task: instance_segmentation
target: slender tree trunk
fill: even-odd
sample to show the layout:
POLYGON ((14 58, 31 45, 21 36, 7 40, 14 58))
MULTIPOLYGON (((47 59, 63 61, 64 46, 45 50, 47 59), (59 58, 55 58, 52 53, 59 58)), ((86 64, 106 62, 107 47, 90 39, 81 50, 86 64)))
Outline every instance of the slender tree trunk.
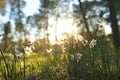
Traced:
POLYGON ((46 33, 47 41, 47 48, 48 50, 50 45, 49 40, 49 36, 48 25, 48 19, 47 22, 47 35, 46 33))
POLYGON ((112 0, 107 0, 108 2, 109 9, 110 13, 110 18, 112 31, 112 34, 114 46, 117 50, 119 48, 120 44, 119 32, 118 21, 116 17, 115 5, 114 2, 116 1, 112 0))
POLYGON ((19 20, 21 23, 21 17, 20 12, 21 14, 20 5, 20 0, 18 0, 17 4, 18 14, 19 20))
POLYGON ((10 22, 7 22, 4 26, 4 52, 8 51, 7 50, 8 42, 8 37, 9 31, 10 27, 9 29, 10 25, 10 22))
POLYGON ((80 9, 83 19, 85 27, 87 31, 87 35, 88 33, 90 36, 90 32, 87 20, 85 16, 86 16, 86 14, 83 8, 83 6, 81 0, 77 0, 79 1, 79 5, 80 9))

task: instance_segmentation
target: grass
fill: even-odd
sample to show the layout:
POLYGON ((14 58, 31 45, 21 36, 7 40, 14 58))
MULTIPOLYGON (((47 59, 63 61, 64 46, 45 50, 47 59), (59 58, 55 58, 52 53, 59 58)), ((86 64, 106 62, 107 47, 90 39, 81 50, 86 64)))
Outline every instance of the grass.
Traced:
POLYGON ((53 80, 57 79, 64 78, 64 75, 66 75, 64 69, 65 68, 63 64, 63 62, 64 54, 60 55, 52 55, 48 54, 46 55, 42 55, 37 53, 33 53, 30 55, 25 55, 25 60, 24 62, 24 57, 22 58, 15 58, 14 56, 11 58, 9 58, 9 53, 3 53, 2 51, 0 56, 1 58, 0 68, 1 76, 0 75, 1 79, 2 80, 26 80, 30 79, 31 80, 34 78, 37 80, 39 79, 42 80, 46 80, 50 79, 53 80), (59 72, 56 72, 57 71, 59 72))
POLYGON ((119 57, 119 51, 117 52, 113 49, 103 44, 98 44, 94 46, 94 48, 85 47, 80 50, 79 49, 76 43, 74 47, 72 43, 69 43, 67 49, 68 50, 64 53, 54 54, 47 54, 33 53, 29 55, 25 55, 21 58, 17 58, 13 55, 12 57, 13 58, 9 57, 9 53, 3 53, 1 50, 0 61, 1 59, 0 66, 0 74, 1 80, 81 80, 79 79, 86 80, 119 80, 120 75, 120 69, 119 64, 120 66, 119 57))

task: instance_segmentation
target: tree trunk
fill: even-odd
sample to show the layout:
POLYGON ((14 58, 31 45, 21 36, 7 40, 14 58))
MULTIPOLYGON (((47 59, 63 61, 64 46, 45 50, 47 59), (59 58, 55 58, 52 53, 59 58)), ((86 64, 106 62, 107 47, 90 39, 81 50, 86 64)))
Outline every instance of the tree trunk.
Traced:
POLYGON ((85 16, 86 16, 86 14, 83 8, 81 0, 77 0, 79 1, 79 5, 80 9, 83 19, 85 27, 87 31, 87 35, 90 35, 90 32, 87 20, 85 16))
POLYGON ((112 31, 113 43, 115 48, 118 49, 120 45, 119 31, 118 22, 117 18, 116 17, 115 5, 114 2, 116 1, 112 0, 107 0, 108 2, 109 9, 110 13, 110 18, 112 31))
POLYGON ((8 51, 7 50, 8 42, 8 37, 9 31, 10 27, 9 29, 10 25, 10 22, 6 22, 8 23, 4 24, 4 52, 8 51))

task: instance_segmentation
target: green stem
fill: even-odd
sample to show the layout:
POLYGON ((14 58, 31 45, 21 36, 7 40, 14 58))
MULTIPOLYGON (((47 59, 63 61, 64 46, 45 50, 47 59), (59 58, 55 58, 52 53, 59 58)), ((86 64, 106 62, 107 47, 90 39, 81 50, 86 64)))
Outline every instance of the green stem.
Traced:
POLYGON ((26 79, 26 75, 25 70, 26 66, 25 63, 25 52, 24 55, 24 59, 23 57, 24 67, 24 80, 26 79))
POLYGON ((0 48, 0 51, 4 61, 6 69, 7 69, 8 76, 10 76, 10 75, 8 67, 7 62, 4 55, 2 50, 0 48))

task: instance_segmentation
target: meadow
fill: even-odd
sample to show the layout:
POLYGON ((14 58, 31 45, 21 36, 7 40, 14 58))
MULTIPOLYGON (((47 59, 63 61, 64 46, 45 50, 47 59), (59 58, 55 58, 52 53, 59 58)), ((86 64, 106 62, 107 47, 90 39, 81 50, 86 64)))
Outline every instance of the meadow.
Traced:
POLYGON ((120 0, 0 0, 0 80, 120 80, 120 36, 119 32, 120 22, 120 0))
POLYGON ((104 43, 99 43, 99 40, 93 39, 89 41, 83 40, 85 41, 81 42, 77 41, 73 39, 69 41, 66 41, 64 47, 64 52, 58 52, 53 54, 52 52, 41 54, 43 53, 36 53, 32 52, 31 54, 27 54, 23 53, 24 54, 20 57, 21 56, 17 56, 13 53, 3 53, 3 51, 1 49, 0 60, 1 60, 0 65, 0 80, 119 80, 120 76, 120 63, 119 56, 120 52, 115 50, 106 44, 104 43))

